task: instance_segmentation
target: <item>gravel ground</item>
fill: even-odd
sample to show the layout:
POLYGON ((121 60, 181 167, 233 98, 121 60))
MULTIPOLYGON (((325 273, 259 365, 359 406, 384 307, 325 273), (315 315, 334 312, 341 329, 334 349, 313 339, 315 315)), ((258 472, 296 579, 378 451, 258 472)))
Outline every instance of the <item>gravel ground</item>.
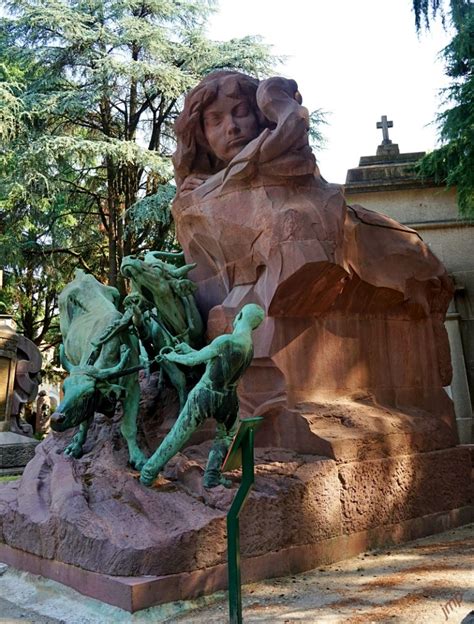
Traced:
MULTIPOLYGON (((369 553, 303 574, 246 585, 243 589, 243 603, 244 623, 293 624, 359 624, 382 623, 435 624, 445 622, 452 624, 474 624, 474 615, 469 619, 468 614, 474 610, 474 524, 412 542, 399 547, 369 553)), ((122 624, 179 624, 224 624, 228 621, 226 595, 222 592, 193 601, 174 603, 142 611, 132 615, 119 609, 82 596, 78 593, 55 582, 5 567, 0 572, 0 622, 11 624, 122 624)))

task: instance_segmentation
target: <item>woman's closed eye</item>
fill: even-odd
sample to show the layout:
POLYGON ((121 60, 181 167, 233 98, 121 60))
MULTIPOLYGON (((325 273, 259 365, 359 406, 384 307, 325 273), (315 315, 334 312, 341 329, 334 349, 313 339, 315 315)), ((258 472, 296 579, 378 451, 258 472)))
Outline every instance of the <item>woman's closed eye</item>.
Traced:
POLYGON ((242 102, 235 108, 234 108, 233 112, 234 116, 239 117, 245 117, 249 114, 250 110, 248 104, 244 102, 242 102))
POLYGON ((216 113, 212 113, 204 116, 204 122, 205 126, 209 127, 213 127, 217 126, 221 123, 222 119, 222 115, 216 113))

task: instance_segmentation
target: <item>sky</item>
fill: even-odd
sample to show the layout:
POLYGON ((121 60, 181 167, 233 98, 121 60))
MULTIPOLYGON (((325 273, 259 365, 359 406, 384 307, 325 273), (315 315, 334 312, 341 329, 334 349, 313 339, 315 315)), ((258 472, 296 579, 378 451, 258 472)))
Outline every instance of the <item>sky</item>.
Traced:
POLYGON ((220 0, 218 12, 209 21, 208 34, 213 39, 222 40, 249 35, 260 35, 266 43, 272 44, 274 54, 286 56, 284 62, 276 68, 275 74, 295 79, 303 98, 303 103, 310 111, 320 108, 327 112, 328 125, 323 127, 327 147, 316 154, 321 173, 329 181, 344 184, 348 168, 357 167, 360 156, 374 155, 382 139, 381 130, 376 130, 376 122, 385 114, 393 123, 389 137, 404 152, 433 150, 437 142, 437 131, 433 121, 441 106, 440 89, 447 86, 448 80, 444 73, 444 62, 438 55, 451 38, 438 22, 433 23, 430 31, 416 35, 411 0, 220 0))

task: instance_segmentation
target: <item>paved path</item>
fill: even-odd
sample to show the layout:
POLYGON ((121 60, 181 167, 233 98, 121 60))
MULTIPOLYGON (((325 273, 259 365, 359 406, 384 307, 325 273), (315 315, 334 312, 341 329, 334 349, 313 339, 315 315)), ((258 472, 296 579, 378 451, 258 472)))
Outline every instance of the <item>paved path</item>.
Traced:
MULTIPOLYGON (((374 623, 403 624, 474 623, 474 616, 466 618, 469 612, 474 611, 474 524, 395 548, 367 554, 303 574, 244 586, 244 624, 369 624, 374 623)), ((175 603, 142 611, 134 615, 85 597, 55 582, 8 568, 0 578, 0 623, 17 624, 149 624, 227 624, 227 597, 222 592, 195 601, 175 603)))

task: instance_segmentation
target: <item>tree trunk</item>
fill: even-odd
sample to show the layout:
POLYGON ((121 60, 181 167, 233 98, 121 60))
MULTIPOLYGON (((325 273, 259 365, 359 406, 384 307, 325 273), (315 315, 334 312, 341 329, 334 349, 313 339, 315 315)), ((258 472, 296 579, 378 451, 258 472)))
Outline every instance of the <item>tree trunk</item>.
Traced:
POLYGON ((107 178, 108 182, 107 195, 107 201, 109 217, 108 239, 109 261, 109 284, 115 287, 117 284, 117 268, 118 264, 117 251, 117 211, 115 187, 115 179, 112 160, 107 156, 107 178))

